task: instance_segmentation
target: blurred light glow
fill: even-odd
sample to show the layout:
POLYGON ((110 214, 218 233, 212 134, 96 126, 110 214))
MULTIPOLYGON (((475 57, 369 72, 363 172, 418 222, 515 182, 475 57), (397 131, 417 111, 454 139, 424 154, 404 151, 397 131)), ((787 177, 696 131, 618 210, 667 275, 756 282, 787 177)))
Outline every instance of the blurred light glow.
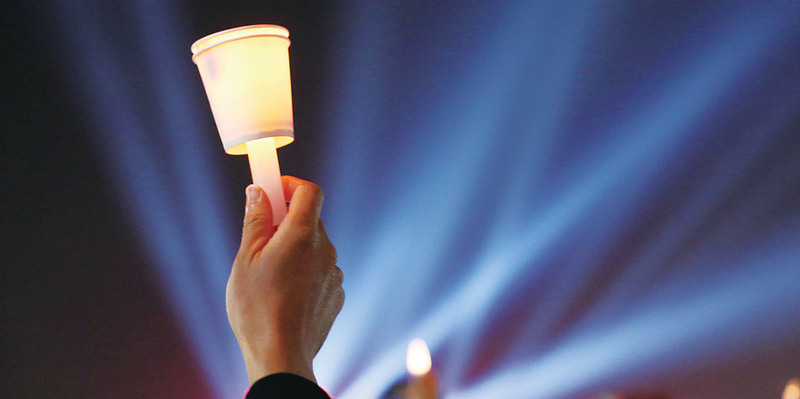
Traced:
POLYGON ((784 390, 782 395, 782 399, 800 399, 800 380, 796 379, 791 379, 787 384, 784 390))
POLYGON ((427 374, 431 368, 431 356, 427 344, 420 338, 415 338, 409 342, 406 359, 407 369, 409 373, 415 376, 421 376, 427 374))

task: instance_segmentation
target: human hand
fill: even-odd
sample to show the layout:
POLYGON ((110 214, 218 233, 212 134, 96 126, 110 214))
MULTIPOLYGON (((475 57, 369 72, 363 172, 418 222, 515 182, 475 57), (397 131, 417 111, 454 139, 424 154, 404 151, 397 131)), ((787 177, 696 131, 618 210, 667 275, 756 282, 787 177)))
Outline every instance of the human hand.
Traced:
POLYGON ((344 292, 342 288, 342 272, 336 264, 336 252, 327 235, 320 217, 323 195, 321 189, 312 183, 285 175, 282 179, 285 194, 290 203, 287 216, 277 228, 272 225, 272 211, 266 194, 255 185, 248 186, 242 240, 227 286, 226 302, 229 321, 242 351, 251 385, 259 379, 272 373, 285 372, 296 374, 316 382, 312 364, 344 302, 344 292))

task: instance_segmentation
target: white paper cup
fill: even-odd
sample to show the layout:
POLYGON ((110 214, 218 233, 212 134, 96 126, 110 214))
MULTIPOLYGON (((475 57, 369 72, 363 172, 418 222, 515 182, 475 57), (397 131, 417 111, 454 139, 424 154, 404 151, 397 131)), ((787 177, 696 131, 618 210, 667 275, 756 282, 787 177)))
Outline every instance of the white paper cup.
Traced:
POLYGON ((253 25, 226 30, 207 36, 195 42, 191 47, 194 61, 198 67, 225 151, 230 154, 247 154, 246 142, 265 137, 274 137, 276 148, 291 143, 294 138, 292 104, 288 48, 290 44, 288 29, 275 25, 253 25))

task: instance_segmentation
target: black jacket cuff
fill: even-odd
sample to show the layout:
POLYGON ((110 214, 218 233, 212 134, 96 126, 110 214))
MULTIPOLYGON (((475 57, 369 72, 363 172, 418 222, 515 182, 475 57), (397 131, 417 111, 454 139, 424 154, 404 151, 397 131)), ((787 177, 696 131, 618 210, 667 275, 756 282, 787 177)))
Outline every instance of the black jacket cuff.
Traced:
POLYGON ((329 395, 315 383, 303 377, 289 373, 277 373, 266 376, 255 382, 246 396, 246 399, 330 399, 329 395))

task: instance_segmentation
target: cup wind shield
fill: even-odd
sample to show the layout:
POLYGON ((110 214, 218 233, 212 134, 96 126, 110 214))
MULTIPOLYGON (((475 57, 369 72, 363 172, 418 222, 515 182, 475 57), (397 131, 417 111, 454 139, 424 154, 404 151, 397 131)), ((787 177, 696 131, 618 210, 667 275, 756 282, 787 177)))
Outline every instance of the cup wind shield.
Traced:
POLYGON ((254 25, 215 33, 197 41, 192 47, 193 59, 199 70, 225 151, 230 154, 247 154, 247 141, 267 137, 274 137, 276 148, 291 143, 294 138, 290 73, 288 51, 290 43, 287 29, 273 25, 254 25))

